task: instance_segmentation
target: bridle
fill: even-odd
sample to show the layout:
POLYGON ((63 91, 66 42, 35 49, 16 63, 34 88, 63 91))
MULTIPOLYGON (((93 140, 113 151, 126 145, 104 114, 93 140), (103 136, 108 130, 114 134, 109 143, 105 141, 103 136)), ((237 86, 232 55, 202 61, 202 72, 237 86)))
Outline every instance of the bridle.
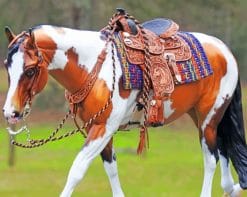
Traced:
MULTIPOLYGON (((115 89, 116 73, 115 57, 114 46, 114 32, 119 27, 117 23, 119 19, 124 18, 128 18, 132 19, 136 23, 143 33, 145 39, 145 33, 142 29, 142 27, 138 21, 134 17, 124 13, 124 15, 120 8, 117 13, 113 15, 109 22, 107 26, 101 30, 102 33, 106 40, 105 46, 98 57, 97 61, 93 69, 89 74, 84 86, 76 92, 72 94, 68 92, 66 97, 70 104, 70 109, 65 116, 57 128, 48 138, 39 140, 28 140, 28 144, 23 144, 12 140, 12 144, 19 146, 23 148, 32 148, 41 146, 51 141, 60 140, 64 138, 72 135, 80 131, 85 138, 86 136, 83 130, 89 127, 93 122, 97 118, 110 106, 113 97, 113 93, 115 89), (111 41, 111 47, 113 71, 113 77, 112 90, 108 99, 104 107, 90 118, 83 126, 79 126, 76 121, 76 115, 78 104, 82 102, 87 96, 94 84, 97 78, 98 74, 105 59, 107 53, 106 52, 107 46, 111 41), (58 137, 55 136, 58 132, 63 126, 65 122, 71 114, 77 127, 78 128, 58 137)), ((142 98, 144 99, 144 117, 147 121, 147 107, 149 86, 149 82, 148 73, 150 65, 148 63, 144 72, 144 87, 143 94, 142 98)), ((137 151, 140 155, 147 144, 148 147, 148 135, 146 121, 145 121, 140 130, 140 139, 137 151)), ((38 68, 36 72, 35 77, 39 78, 40 73, 39 66, 42 62, 42 56, 34 68, 38 68)), ((35 90, 34 79, 29 92, 31 93, 29 97, 30 101, 35 94, 35 90)), ((145 43, 145 54, 149 54, 147 43, 145 43)), ((29 130, 24 128, 19 130, 21 132, 25 130, 29 133, 29 130)), ((33 67, 27 67, 26 72, 33 67)), ((22 33, 26 35, 26 32, 22 33)), ((10 129, 8 129, 10 134, 10 129)))
MULTIPOLYGON (((33 98, 37 91, 37 85, 40 78, 41 73, 40 71, 42 66, 43 60, 43 58, 41 54, 35 44, 33 42, 33 47, 32 51, 33 51, 35 57, 37 57, 37 61, 29 65, 24 65, 24 75, 31 80, 30 83, 30 85, 28 89, 28 98, 25 99, 25 104, 27 105, 31 105, 33 98)), ((14 39, 9 43, 8 48, 8 49, 12 47, 22 36, 29 37, 31 40, 32 29, 29 29, 29 32, 25 31, 24 31, 20 34, 14 37, 14 39)), ((24 54, 26 53, 30 54, 29 50, 27 47, 23 46, 22 50, 24 50, 24 54)), ((24 116, 25 114, 25 106, 24 108, 24 116)), ((5 61, 5 65, 7 62, 8 61, 5 61)))
MULTIPOLYGON (((6 128, 11 136, 26 131, 28 134, 27 144, 17 142, 12 138, 11 144, 24 148, 33 148, 41 146, 49 142, 63 139, 72 135, 79 132, 86 138, 86 134, 83 130, 89 127, 93 122, 97 118, 110 106, 115 88, 116 74, 115 58, 114 45, 112 41, 114 32, 116 28, 116 23, 112 29, 111 29, 106 41, 105 45, 101 52, 93 69, 86 80, 85 85, 79 90, 72 94, 68 92, 66 97, 69 102, 71 106, 69 111, 66 114, 56 129, 52 132, 50 136, 45 139, 35 140, 29 140, 29 129, 25 126, 20 129, 16 132, 12 132, 11 128, 6 128), (112 90, 110 95, 105 105, 95 114, 86 122, 85 122, 83 126, 79 126, 76 121, 76 116, 77 108, 79 103, 83 102, 87 96, 94 84, 97 78, 99 72, 104 61, 106 57, 107 51, 106 53, 107 46, 111 41, 111 45, 112 51, 111 49, 113 64, 113 77, 112 90), (55 136, 63 127, 66 121, 70 116, 73 119, 77 128, 64 134, 60 136, 55 136)), ((31 102, 33 97, 35 94, 35 80, 38 80, 40 75, 40 70, 42 62, 42 56, 39 56, 37 64, 27 65, 24 70, 24 73, 32 70, 29 69, 33 69, 34 73, 32 75, 32 82, 31 86, 29 90, 29 101, 31 102)), ((24 32, 17 37, 20 37, 28 34, 24 32)), ((38 55, 38 49, 36 47, 38 55)))

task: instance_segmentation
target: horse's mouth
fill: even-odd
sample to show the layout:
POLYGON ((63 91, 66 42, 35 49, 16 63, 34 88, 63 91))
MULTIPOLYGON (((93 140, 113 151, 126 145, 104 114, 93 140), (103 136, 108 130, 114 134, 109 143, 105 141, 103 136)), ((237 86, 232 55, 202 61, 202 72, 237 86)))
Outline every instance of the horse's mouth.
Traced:
POLYGON ((8 123, 11 124, 17 124, 21 119, 21 117, 10 117, 8 118, 7 119, 8 123))
POLYGON ((26 103, 26 104, 22 113, 19 114, 19 116, 12 116, 7 118, 7 122, 10 124, 16 124, 20 122, 21 120, 25 120, 29 115, 31 111, 31 108, 29 103, 26 103))

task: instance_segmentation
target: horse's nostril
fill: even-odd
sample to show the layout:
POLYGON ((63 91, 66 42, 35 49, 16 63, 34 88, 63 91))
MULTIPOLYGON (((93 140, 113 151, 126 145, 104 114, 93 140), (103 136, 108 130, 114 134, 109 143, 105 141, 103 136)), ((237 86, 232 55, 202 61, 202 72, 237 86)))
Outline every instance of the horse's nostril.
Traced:
POLYGON ((15 118, 19 117, 20 115, 21 114, 17 111, 14 111, 12 116, 15 118))

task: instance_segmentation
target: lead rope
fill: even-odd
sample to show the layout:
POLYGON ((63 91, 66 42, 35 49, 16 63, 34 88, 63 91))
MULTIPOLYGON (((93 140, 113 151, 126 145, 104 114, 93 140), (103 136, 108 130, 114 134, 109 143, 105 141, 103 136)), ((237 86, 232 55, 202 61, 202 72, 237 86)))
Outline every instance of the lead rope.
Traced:
MULTIPOLYGON (((74 113, 72 117, 73 118, 77 127, 77 129, 75 129, 64 134, 59 136, 55 136, 63 127, 66 121, 72 113, 71 110, 68 111, 60 123, 50 136, 45 139, 29 140, 28 138, 28 144, 19 143, 12 138, 11 143, 16 146, 24 148, 32 148, 39 147, 49 142, 61 140, 62 139, 73 135, 79 132, 81 132, 85 139, 87 135, 83 130, 90 126, 94 120, 100 116, 110 105, 113 97, 113 93, 115 89, 116 73, 115 54, 114 50, 113 37, 114 32, 116 29, 116 23, 112 20, 116 15, 116 14, 110 19, 109 26, 111 26, 106 28, 109 30, 109 34, 106 41, 105 46, 103 50, 106 50, 108 44, 111 40, 111 49, 113 65, 113 77, 112 90, 107 102, 102 109, 98 112, 91 118, 82 126, 80 127, 77 123, 75 119, 76 117, 74 113)), ((24 131, 25 129, 28 133, 29 136, 29 131, 25 126, 24 131)), ((76 105, 78 104, 73 104, 76 105)))

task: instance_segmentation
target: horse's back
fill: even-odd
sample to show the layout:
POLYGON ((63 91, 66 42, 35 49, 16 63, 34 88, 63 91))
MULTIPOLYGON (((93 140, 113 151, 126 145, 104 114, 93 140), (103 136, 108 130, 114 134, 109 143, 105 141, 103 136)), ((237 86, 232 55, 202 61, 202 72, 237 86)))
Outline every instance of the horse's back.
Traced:
POLYGON ((226 98, 231 97, 236 87, 237 82, 238 78, 238 72, 237 65, 236 61, 231 52, 223 42, 215 37, 200 33, 192 33, 198 40, 201 44, 203 48, 209 63, 213 70, 213 74, 202 79, 198 81, 182 85, 175 86, 175 90, 171 95, 170 99, 172 103, 167 108, 166 104, 165 110, 166 124, 176 119, 184 113, 191 111, 191 109, 196 108, 196 110, 200 115, 201 120, 205 119, 207 115, 213 107, 213 106, 217 108, 223 103, 222 97, 226 98), (171 113, 169 114, 169 110, 171 113))
POLYGON ((230 96, 232 95, 236 87, 238 79, 238 70, 237 63, 232 53, 228 47, 222 41, 215 37, 200 33, 193 33, 194 36, 199 40, 203 47, 210 64, 212 67, 213 71, 213 75, 212 77, 215 84, 215 81, 220 81, 220 91, 222 91, 226 92, 230 96))

